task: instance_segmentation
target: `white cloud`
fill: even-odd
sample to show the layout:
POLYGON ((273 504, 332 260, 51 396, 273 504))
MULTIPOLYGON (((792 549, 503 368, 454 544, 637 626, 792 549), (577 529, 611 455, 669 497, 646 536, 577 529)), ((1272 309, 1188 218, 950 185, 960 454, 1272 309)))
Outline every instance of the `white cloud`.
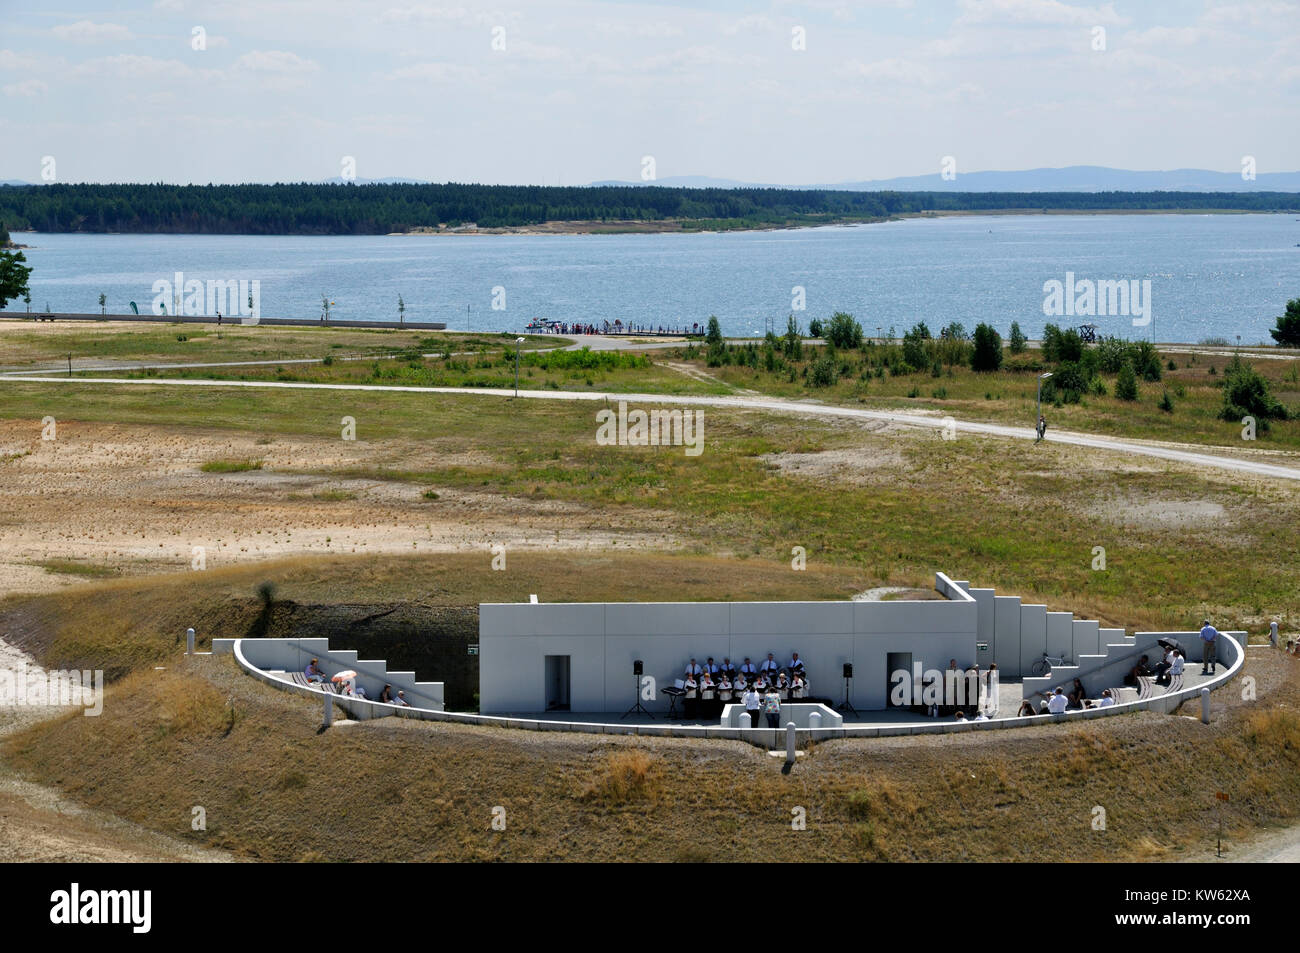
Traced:
POLYGON ((100 76, 133 79, 146 78, 157 78, 174 79, 191 75, 193 71, 185 64, 177 60, 163 60, 143 55, 122 54, 114 56, 97 58, 80 63, 74 71, 78 76, 100 76))
POLYGON ((1076 7, 1054 0, 959 0, 963 14, 956 20, 957 25, 985 22, 996 22, 1043 26, 1048 25, 1061 26, 1123 25, 1130 22, 1115 11, 1113 3, 1106 3, 1099 7, 1076 7))
POLYGON ((400 68, 386 75, 389 80, 412 80, 446 84, 479 82, 483 78, 482 74, 477 68, 444 62, 426 62, 400 68))
POLYGON ((895 57, 867 63, 857 60, 848 61, 840 72, 845 77, 870 80, 876 82, 917 87, 932 87, 938 85, 940 78, 934 70, 924 64, 895 57))
POLYGON ((51 31, 58 39, 70 42, 81 43, 124 42, 131 40, 133 36, 128 28, 121 25, 109 23, 98 24, 88 20, 82 20, 74 23, 55 26, 51 31))
POLYGON ((44 66, 50 66, 49 62, 37 56, 18 53, 8 49, 0 49, 0 69, 11 70, 34 70, 44 66))
POLYGON ((319 69, 319 65, 315 62, 288 51, 268 50, 270 51, 252 51, 241 56, 234 63, 234 68, 253 71, 285 74, 313 72, 319 69))
POLYGON ((26 79, 17 83, 5 85, 0 89, 6 97, 34 97, 43 94, 49 90, 47 84, 37 79, 26 79))

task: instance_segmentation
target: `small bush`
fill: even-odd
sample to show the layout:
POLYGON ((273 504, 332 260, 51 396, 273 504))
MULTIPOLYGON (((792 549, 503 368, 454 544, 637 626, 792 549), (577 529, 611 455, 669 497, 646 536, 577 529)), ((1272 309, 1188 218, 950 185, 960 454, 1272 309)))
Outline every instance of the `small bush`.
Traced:
POLYGON ((200 470, 209 473, 224 473, 241 472, 253 470, 261 470, 264 464, 262 460, 243 459, 245 460, 216 460, 207 462, 201 465, 200 470))
POLYGON ((1120 368, 1115 387, 1115 394, 1116 398, 1127 401, 1135 401, 1138 397, 1138 386, 1135 372, 1131 364, 1126 363, 1120 368))
POLYGON ((1160 409, 1168 413, 1172 413, 1174 409, 1174 404, 1168 391, 1165 391, 1158 405, 1160 409))
POLYGON ((971 368, 978 372, 988 372, 1000 370, 1003 362, 1002 343, 1000 336, 994 328, 987 324, 982 323, 976 326, 974 334, 974 344, 971 360, 971 368))

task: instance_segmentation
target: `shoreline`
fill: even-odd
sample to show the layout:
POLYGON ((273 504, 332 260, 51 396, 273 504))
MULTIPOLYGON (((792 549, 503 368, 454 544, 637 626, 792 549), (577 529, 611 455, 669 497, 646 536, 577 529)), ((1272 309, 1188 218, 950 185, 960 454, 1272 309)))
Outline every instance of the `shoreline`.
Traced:
MULTIPOLYGON (((559 220, 527 225, 483 227, 458 226, 453 228, 424 226, 404 231, 358 235, 351 233, 316 235, 295 233, 255 234, 240 232, 174 232, 166 231, 100 232, 68 231, 57 232, 19 231, 23 235, 185 236, 263 238, 320 238, 530 236, 659 234, 703 235, 736 232, 768 232, 881 224, 920 219, 1044 216, 1250 216, 1298 215, 1300 210, 1192 209, 1050 209, 1038 207, 967 210, 934 210, 904 213, 883 217, 846 218, 817 222, 796 222, 729 225, 725 227, 690 227, 696 220, 685 219, 645 220, 559 220)), ((35 246, 14 243, 4 250, 31 249, 35 246)))

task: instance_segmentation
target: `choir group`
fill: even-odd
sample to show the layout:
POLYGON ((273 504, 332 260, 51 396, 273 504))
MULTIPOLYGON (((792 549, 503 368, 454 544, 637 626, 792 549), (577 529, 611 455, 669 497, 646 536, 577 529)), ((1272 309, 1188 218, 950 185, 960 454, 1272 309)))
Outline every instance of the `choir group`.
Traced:
POLYGON ((770 652, 764 661, 756 665, 747 656, 738 667, 725 657, 719 666, 711 656, 702 664, 692 657, 686 667, 683 678, 677 686, 685 691, 684 699, 688 717, 697 714, 707 716, 720 712, 723 705, 733 702, 739 703, 749 689, 762 694, 774 690, 782 701, 808 698, 810 690, 804 661, 794 652, 789 663, 782 666, 770 652))

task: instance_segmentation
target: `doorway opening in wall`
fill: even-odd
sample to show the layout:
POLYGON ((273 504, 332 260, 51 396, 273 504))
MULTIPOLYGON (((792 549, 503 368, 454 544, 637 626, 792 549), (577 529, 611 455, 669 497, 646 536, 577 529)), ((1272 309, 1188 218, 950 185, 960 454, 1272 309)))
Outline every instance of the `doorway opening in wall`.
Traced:
MULTIPOLYGON (((907 673, 907 680, 912 678, 913 653, 887 652, 885 696, 889 707, 911 707, 911 705, 896 705, 894 699, 895 673, 901 671, 907 673)), ((911 700, 912 691, 906 693, 907 698, 911 700)))
POLYGON ((545 659, 546 711, 570 711, 570 655, 546 655, 545 659))

